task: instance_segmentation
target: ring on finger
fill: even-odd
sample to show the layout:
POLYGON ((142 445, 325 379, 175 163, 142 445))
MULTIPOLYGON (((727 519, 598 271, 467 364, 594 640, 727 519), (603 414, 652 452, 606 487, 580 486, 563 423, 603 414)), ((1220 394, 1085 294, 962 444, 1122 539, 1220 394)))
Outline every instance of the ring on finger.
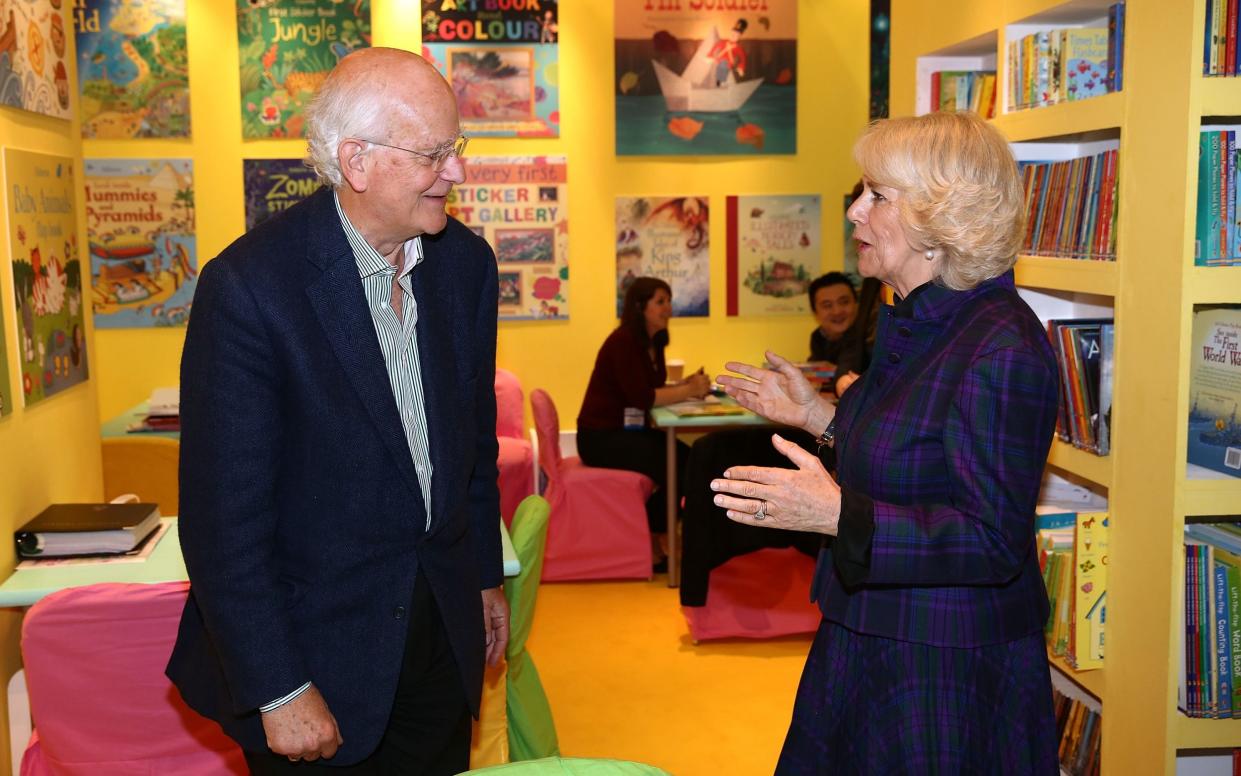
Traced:
POLYGON ((760 500, 760 504, 753 516, 756 521, 762 521, 768 516, 766 511, 767 505, 766 500, 760 500))

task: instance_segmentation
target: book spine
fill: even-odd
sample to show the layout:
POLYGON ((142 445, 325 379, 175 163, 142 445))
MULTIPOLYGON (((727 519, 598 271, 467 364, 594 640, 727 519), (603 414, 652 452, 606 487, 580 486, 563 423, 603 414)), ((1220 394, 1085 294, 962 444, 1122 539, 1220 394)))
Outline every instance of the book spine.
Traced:
POLYGON ((1228 579, 1227 564, 1217 559, 1213 569, 1215 618, 1214 623, 1215 653, 1216 657, 1214 668, 1216 676, 1217 716, 1221 718, 1231 718, 1232 689, 1231 684, 1230 620, 1228 604, 1228 579))

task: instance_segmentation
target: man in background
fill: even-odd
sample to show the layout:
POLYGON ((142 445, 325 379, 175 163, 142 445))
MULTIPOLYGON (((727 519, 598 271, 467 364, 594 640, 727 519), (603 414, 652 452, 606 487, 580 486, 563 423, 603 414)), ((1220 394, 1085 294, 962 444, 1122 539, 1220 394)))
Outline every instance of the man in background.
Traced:
POLYGON ((369 47, 344 58, 327 78, 308 113, 309 162, 328 187, 239 239, 203 268, 182 359, 180 536, 192 587, 167 673, 193 708, 216 721, 242 746, 254 774, 300 772, 317 765, 349 766, 347 773, 455 774, 468 768, 471 713, 478 714, 484 660, 497 661, 508 637, 508 614, 502 591, 496 458, 494 376, 498 273, 487 243, 443 212, 451 187, 464 181, 462 137, 453 93, 435 69, 413 53, 369 47))

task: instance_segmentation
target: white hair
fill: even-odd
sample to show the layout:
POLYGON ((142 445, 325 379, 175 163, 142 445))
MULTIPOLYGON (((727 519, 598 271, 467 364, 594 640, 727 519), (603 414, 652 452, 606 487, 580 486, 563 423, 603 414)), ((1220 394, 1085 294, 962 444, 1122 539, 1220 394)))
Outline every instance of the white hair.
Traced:
POLYGON ((378 135, 385 133, 383 117, 387 107, 383 98, 365 83, 352 82, 347 78, 328 77, 305 110, 306 120, 307 156, 304 162, 323 181, 335 189, 342 185, 343 178, 337 153, 340 142, 349 137, 362 139, 379 140, 378 135))

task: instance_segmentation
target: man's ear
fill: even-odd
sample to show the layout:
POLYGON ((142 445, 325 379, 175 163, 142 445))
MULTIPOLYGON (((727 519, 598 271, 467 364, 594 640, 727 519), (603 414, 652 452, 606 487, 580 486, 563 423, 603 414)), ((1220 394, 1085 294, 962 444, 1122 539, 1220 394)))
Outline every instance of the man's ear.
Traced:
POLYGON ((345 183, 354 191, 360 193, 366 190, 368 186, 368 180, 367 145, 357 139, 349 138, 340 144, 337 151, 338 161, 345 183))

